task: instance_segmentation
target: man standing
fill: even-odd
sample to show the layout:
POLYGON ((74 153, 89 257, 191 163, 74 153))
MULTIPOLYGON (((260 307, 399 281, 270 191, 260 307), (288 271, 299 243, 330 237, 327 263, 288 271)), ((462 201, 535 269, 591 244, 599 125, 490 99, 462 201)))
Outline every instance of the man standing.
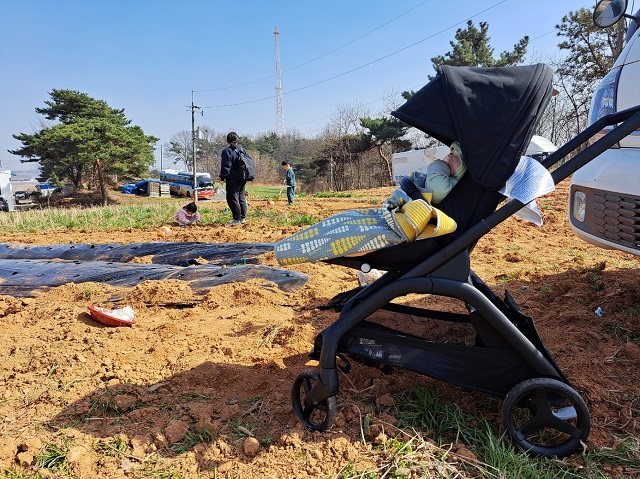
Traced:
POLYGON ((294 204, 294 199, 296 183, 294 170, 291 166, 287 161, 283 161, 282 166, 285 171, 286 176, 285 181, 287 189, 287 197, 289 206, 294 204))
POLYGON ((232 165, 238 158, 238 135, 234 132, 227 133, 227 140, 228 146, 221 152, 221 165, 220 180, 225 181, 226 187, 226 199, 233 216, 233 220, 226 223, 226 226, 236 226, 246 223, 247 205, 245 191, 246 182, 237 180, 231 173, 232 165))

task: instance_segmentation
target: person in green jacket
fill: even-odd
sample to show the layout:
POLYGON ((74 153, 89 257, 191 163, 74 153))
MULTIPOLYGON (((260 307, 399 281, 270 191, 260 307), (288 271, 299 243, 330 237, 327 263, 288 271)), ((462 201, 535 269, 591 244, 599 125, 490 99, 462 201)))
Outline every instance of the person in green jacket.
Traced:
POLYGON ((295 189, 296 185, 295 174, 293 169, 290 164, 286 161, 282 161, 282 166, 285 171, 285 182, 287 190, 287 197, 289 206, 294 204, 295 189))
POLYGON ((432 193, 432 203, 437 204, 444 199, 466 171, 466 167, 462 161, 462 155, 459 144, 456 142, 451 145, 449 154, 442 160, 434 160, 427 168, 425 186, 425 190, 432 193))

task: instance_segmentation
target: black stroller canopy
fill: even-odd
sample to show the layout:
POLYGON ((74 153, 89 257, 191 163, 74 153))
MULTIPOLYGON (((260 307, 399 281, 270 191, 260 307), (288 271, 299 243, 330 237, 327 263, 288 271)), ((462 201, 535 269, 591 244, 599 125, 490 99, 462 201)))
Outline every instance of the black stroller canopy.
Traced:
POLYGON ((543 63, 529 66, 501 67, 492 68, 443 66, 439 74, 396 111, 392 112, 395 117, 426 133, 447 145, 459 140, 462 149, 463 159, 473 180, 482 187, 499 189, 513 173, 533 134, 541 114, 549 102, 552 90, 552 70, 543 63))

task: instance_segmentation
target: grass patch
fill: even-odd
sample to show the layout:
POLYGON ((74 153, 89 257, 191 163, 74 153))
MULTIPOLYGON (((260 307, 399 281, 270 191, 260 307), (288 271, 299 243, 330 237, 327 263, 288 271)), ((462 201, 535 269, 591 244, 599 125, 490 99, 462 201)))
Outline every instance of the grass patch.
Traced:
POLYGON ((351 198, 358 197, 358 195, 354 193, 350 192, 319 192, 312 195, 315 198, 351 198))
POLYGON ((161 458, 156 458, 155 460, 151 460, 146 462, 144 468, 140 471, 136 471, 141 473, 141 476, 136 475, 135 477, 141 477, 159 479, 183 479, 183 476, 179 473, 172 467, 160 467, 161 458))
POLYGON ((125 408, 119 407, 114 400, 115 396, 124 395, 133 396, 134 393, 125 389, 121 390, 114 390, 104 389, 103 391, 95 395, 90 399, 88 416, 113 414, 118 416, 123 414, 127 411, 136 408, 141 404, 137 399, 127 403, 125 408))
POLYGON ((186 397, 186 398, 211 400, 212 398, 206 395, 194 391, 184 394, 180 394, 180 397, 186 397))
POLYGON ((82 291, 78 294, 80 294, 80 299, 84 301, 90 301, 95 297, 100 295, 104 291, 103 285, 99 285, 94 283, 81 284, 82 291))
MULTIPOLYGON (((157 228, 164 225, 175 225, 174 214, 188 200, 173 198, 158 198, 152 201, 141 200, 131 204, 114 204, 106 206, 97 206, 61 208, 49 208, 35 209, 0 216, 0 231, 31 234, 46 231, 63 231, 90 229, 95 231, 112 230, 133 230, 157 228)), ((249 208, 247 220, 258 219, 266 220, 276 226, 308 226, 316 223, 320 220, 312 215, 292 212, 291 214, 277 212, 258 206, 249 208)), ((231 213, 225 202, 216 202, 198 201, 198 210, 204 225, 223 225, 231 219, 231 213)), ((276 187, 247 185, 250 199, 277 199, 280 189, 276 187)), ((358 195, 350 192, 336 192, 334 193, 319 193, 313 196, 322 197, 354 197, 358 195)))
POLYGON ((111 456, 115 456, 126 451, 127 447, 126 441, 119 436, 120 435, 116 435, 111 438, 106 440, 97 441, 94 445, 94 449, 98 452, 111 456))
POLYGON ((25 473, 23 469, 15 470, 6 469, 2 468, 4 469, 0 469, 0 479, 42 479, 41 475, 35 472, 26 472, 25 473))
POLYGON ((582 459, 584 466, 578 465, 578 461, 567 462, 548 458, 533 458, 514 446, 501 435, 496 433, 486 419, 464 413, 456 404, 445 404, 434 392, 418 387, 401 396, 397 404, 399 411, 396 415, 399 420, 398 427, 410 428, 434 437, 437 445, 442 448, 452 443, 461 443, 479 457, 479 463, 473 465, 474 470, 469 470, 469 463, 462 466, 471 474, 477 474, 479 464, 486 468, 479 477, 498 477, 506 479, 597 479, 609 477, 604 471, 606 466, 615 468, 619 466, 638 473, 640 462, 640 446, 636 438, 630 438, 612 450, 589 448, 584 453, 571 455, 571 459, 582 459), (494 471, 500 471, 498 476, 494 471))
POLYGON ((331 477, 340 477, 344 479, 408 478, 438 479, 447 478, 502 478, 498 473, 486 465, 453 453, 449 447, 439 447, 429 440, 424 438, 414 428, 411 435, 399 429, 399 435, 369 449, 365 454, 367 461, 376 464, 373 468, 369 466, 366 470, 359 470, 354 461, 349 461, 338 474, 331 477))
MULTIPOLYGON (((277 198, 280 192, 280 187, 259 185, 254 185, 247 182, 246 189, 250 199, 266 199, 277 198)), ((282 195, 286 195, 286 189, 282 189, 282 195)))
POLYGON ((121 411, 113 404, 112 399, 115 394, 110 391, 105 389, 105 391, 91 398, 90 401, 88 416, 93 416, 97 414, 101 415, 110 413, 121 414, 121 411))
POLYGON ((192 448, 197 444, 204 443, 208 443, 212 441, 213 437, 211 433, 207 430, 202 427, 199 431, 195 432, 187 432, 183 438, 181 442, 176 443, 171 446, 171 451, 177 454, 180 454, 192 448))
MULTIPOLYGON (((23 211, 18 214, 0 215, 0 230, 8 232, 27 233, 35 233, 45 231, 63 231, 80 229, 103 230, 130 230, 155 228, 165 225, 175 223, 174 214, 184 204, 186 200, 163 201, 159 200, 153 203, 129 205, 109 205, 104 207, 96 206, 84 208, 47 209, 23 211)), ((232 215, 222 203, 209 203, 201 201, 198 208, 203 224, 224 224, 232 215)))
POLYGON ((605 288, 605 284, 603 280, 602 274, 596 273, 590 273, 587 279, 588 283, 592 286, 595 292, 599 292, 604 290, 605 288))
POLYGON ((506 274, 502 274, 495 277, 496 280, 502 283, 506 283, 510 281, 519 280, 522 276, 522 271, 513 271, 513 272, 506 274))
MULTIPOLYGON (((630 437, 620 442, 615 448, 609 449, 589 449, 583 456, 585 463, 587 469, 592 469, 602 470, 606 468, 622 468, 628 472, 640 475, 640 440, 635 437, 630 437)), ((636 477, 631 475, 628 477, 636 477)))
POLYGON ((287 224, 293 226, 307 226, 315 224, 319 221, 315 216, 306 214, 297 214, 291 216, 287 224))
POLYGON ((164 469, 159 470, 155 470, 145 471, 145 477, 148 477, 156 479, 181 479, 184 477, 176 471, 173 467, 169 467, 164 469))
POLYGON ((23 211, 17 214, 0 215, 0 229, 7 231, 33 233, 44 231, 59 231, 89 228, 96 230, 115 229, 136 229, 158 227, 173 220, 173 216, 182 203, 159 202, 154 204, 140 205, 111 205, 104 207, 99 207, 33 210, 23 211))
POLYGON ((36 466, 39 468, 48 469, 54 471, 59 471, 69 475, 74 475, 73 470, 66 460, 66 456, 70 448, 70 441, 66 439, 60 444, 54 444, 50 443, 45 445, 43 454, 36 459, 36 466))
POLYGON ((551 293, 551 287, 546 283, 541 283, 538 289, 541 295, 541 296, 546 297, 551 293))

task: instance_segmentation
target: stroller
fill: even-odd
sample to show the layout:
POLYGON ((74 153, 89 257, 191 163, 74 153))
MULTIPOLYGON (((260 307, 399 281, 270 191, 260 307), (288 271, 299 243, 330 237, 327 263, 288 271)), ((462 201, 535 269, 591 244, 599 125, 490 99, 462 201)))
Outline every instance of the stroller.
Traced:
MULTIPOLYGON (((572 454, 589 435, 590 415, 585 402, 571 386, 540 339, 531 318, 523 314, 509 293, 501 300, 470 268, 470 253, 479 238, 525 206, 513 198, 496 210, 504 198, 498 191, 513 173, 522 154, 525 150, 552 95, 552 71, 547 65, 495 68, 446 67, 392 115, 448 145, 456 141, 460 142, 467 172, 437 207, 456 221, 458 228, 453 234, 390 246, 358 256, 333 258, 325 261, 369 272, 373 268, 387 272, 347 300, 337 320, 318 334, 309 356, 319 362, 318 369, 305 370, 296 377, 292 387, 293 411, 309 430, 326 431, 332 426, 337 412, 338 370, 347 373, 351 368, 350 359, 386 367, 397 367, 502 398, 501 412, 503 424, 513 443, 534 455, 563 457, 572 454), (466 324, 474 333, 473 344, 449 344, 417 336, 366 320, 380 309, 431 320, 435 319, 466 324), (415 293, 442 296, 462 301, 467 314, 440 311, 392 303, 395 298, 415 293)), ((548 169, 605 128, 616 125, 611 131, 553 171, 551 175, 555 184, 564 179, 640 126, 640 106, 601 118, 541 162, 548 169)), ((405 177, 400 187, 415 200, 421 192, 405 177)))

